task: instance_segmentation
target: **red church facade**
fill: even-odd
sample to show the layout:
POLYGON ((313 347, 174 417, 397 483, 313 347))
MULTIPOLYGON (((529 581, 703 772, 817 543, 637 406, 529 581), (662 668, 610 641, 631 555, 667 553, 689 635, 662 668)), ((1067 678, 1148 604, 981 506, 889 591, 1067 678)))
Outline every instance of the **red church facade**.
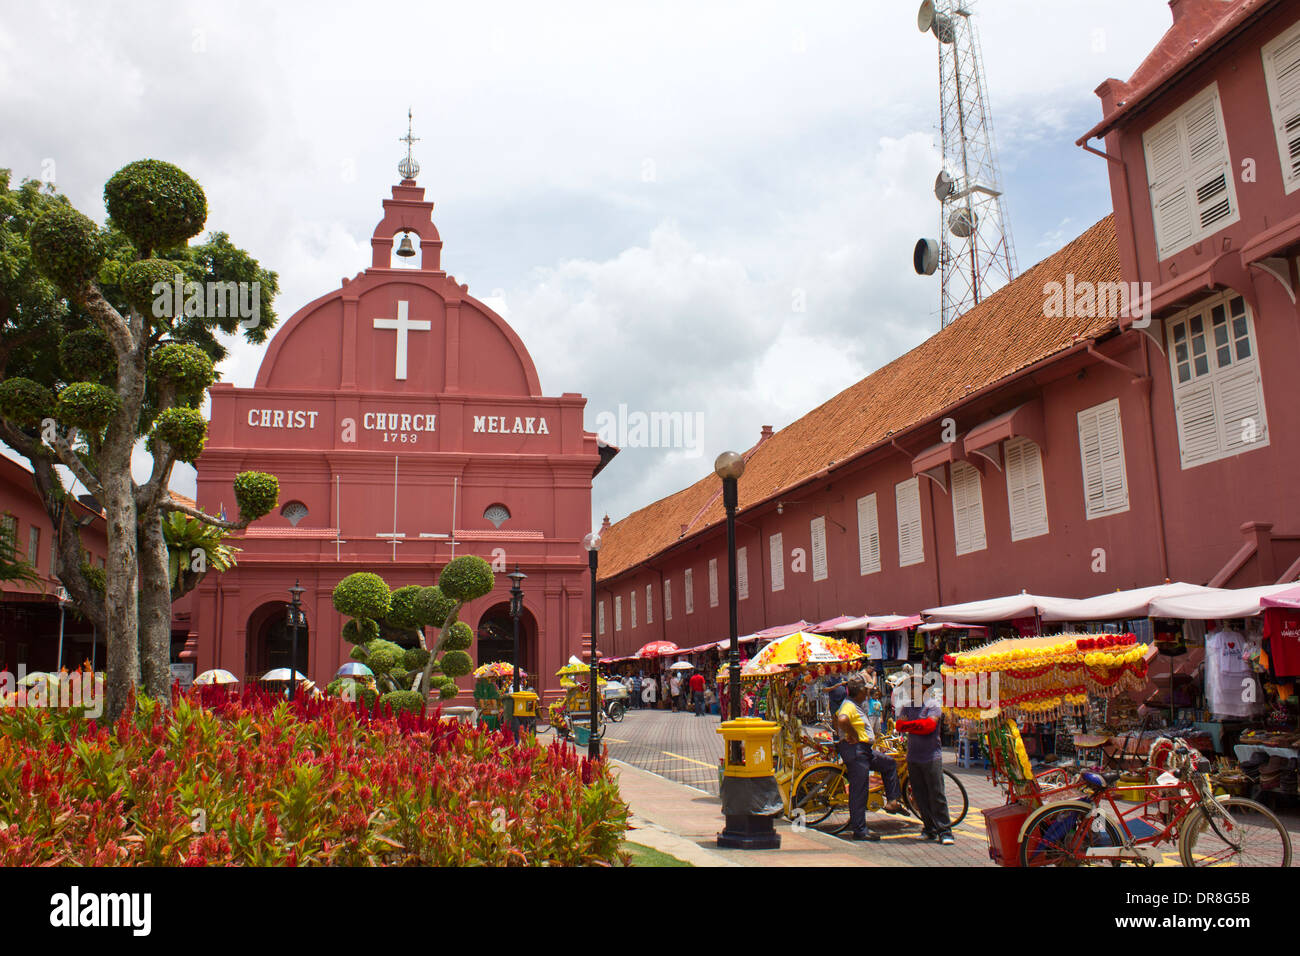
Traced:
MULTIPOLYGON (((1081 140, 1103 137, 1115 213, 913 350, 750 449, 739 487, 740 632, 801 620, 818 621, 842 614, 913 613, 928 607, 1022 591, 1076 597, 1173 580, 1241 587, 1300 577, 1300 390, 1300 314, 1296 302, 1300 235, 1300 17, 1293 3, 1174 0, 1174 27, 1129 82, 1109 81, 1098 90, 1106 119, 1081 140)), ((609 527, 602 559, 597 632, 602 654, 622 657, 653 639, 695 647, 727 634, 726 559, 720 480, 711 475, 609 527)))
POLYGON ((580 541, 590 529, 590 486, 603 460, 594 435, 583 429, 584 397, 574 394, 544 397, 532 359, 513 329, 441 268, 441 244, 423 188, 406 179, 393 191, 372 238, 372 267, 302 308, 279 329, 268 347, 253 388, 215 385, 208 445, 198 463, 198 500, 205 509, 235 509, 229 489, 234 475, 249 468, 269 472, 280 478, 280 507, 232 542, 242 549, 236 569, 204 578, 195 599, 199 670, 218 666, 250 678, 287 663, 286 590, 301 579, 309 634, 298 668, 320 684, 330 679, 349 654, 331 598, 337 581, 358 570, 379 573, 391 587, 431 584, 453 556, 476 553, 498 570, 495 592, 465 607, 460 617, 476 628, 478 662, 510 658, 509 569, 526 573, 520 650, 526 670, 543 675, 537 689, 547 691, 568 655, 580 652, 588 590, 587 557, 580 541), (399 268, 393 254, 395 238, 409 235, 419 238, 418 268, 399 268))

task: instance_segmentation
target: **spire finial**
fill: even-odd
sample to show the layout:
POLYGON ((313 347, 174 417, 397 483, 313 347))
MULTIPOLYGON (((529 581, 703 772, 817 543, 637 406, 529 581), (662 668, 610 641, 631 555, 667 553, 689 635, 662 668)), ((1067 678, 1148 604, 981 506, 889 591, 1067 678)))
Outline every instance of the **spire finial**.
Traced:
POLYGON ((412 134, 413 118, 413 111, 408 106, 408 131, 405 137, 399 138, 399 142, 405 142, 407 146, 407 156, 398 163, 398 170, 403 179, 414 181, 420 170, 419 164, 412 155, 412 145, 420 140, 412 134))

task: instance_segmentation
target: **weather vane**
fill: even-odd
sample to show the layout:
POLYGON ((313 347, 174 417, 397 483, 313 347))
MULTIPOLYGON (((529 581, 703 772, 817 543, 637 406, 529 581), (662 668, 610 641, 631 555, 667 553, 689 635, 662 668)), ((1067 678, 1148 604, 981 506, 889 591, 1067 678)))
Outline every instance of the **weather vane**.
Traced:
POLYGON ((405 137, 399 138, 399 142, 405 142, 407 146, 407 156, 399 162, 397 167, 400 175, 406 180, 413 180, 417 177, 420 170, 420 165, 412 156, 411 146, 420 139, 412 135, 412 110, 408 107, 408 131, 405 137))

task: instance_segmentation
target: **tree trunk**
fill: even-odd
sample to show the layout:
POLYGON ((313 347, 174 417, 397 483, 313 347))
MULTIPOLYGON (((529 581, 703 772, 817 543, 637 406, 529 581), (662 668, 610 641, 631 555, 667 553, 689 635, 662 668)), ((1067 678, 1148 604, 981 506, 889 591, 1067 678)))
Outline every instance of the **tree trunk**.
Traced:
POLYGON ((139 678, 138 633, 138 606, 137 523, 133 482, 129 470, 129 446, 125 456, 128 465, 124 468, 106 467, 101 485, 107 499, 103 502, 107 515, 107 545, 105 615, 107 651, 107 670, 105 684, 105 717, 113 721, 122 713, 139 678))
MULTIPOLYGON (((428 648, 430 652, 430 657, 422 671, 418 682, 412 688, 422 692, 427 700, 430 693, 430 683, 435 662, 449 635, 451 629, 458 619, 458 615, 464 603, 458 601, 446 619, 433 648, 428 648)), ((424 646, 423 627, 421 632, 421 645, 424 646)))
POLYGON ((168 547, 162 531, 161 512, 155 507, 140 514, 139 568, 141 588, 139 602, 139 650, 144 692, 165 707, 170 706, 170 690, 172 681, 170 669, 171 629, 172 614, 168 547))

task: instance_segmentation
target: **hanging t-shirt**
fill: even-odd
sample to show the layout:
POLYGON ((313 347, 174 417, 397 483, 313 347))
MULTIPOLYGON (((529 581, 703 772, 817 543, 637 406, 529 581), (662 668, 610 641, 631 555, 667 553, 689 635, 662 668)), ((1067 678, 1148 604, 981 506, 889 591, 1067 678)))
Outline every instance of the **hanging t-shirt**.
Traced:
POLYGON ((867 639, 864 645, 864 650, 869 660, 883 660, 883 649, 881 640, 879 636, 872 634, 867 639))
POLYGON ((1272 662, 1273 673, 1279 677, 1300 675, 1300 611, 1278 608, 1265 610, 1263 633, 1269 640, 1269 651, 1272 662))
POLYGON ((1247 639, 1241 632, 1222 630, 1209 635, 1206 639, 1205 674, 1205 692, 1210 711, 1215 714, 1233 717, 1250 717, 1262 712, 1262 697, 1254 672, 1244 658, 1247 648, 1247 639))

